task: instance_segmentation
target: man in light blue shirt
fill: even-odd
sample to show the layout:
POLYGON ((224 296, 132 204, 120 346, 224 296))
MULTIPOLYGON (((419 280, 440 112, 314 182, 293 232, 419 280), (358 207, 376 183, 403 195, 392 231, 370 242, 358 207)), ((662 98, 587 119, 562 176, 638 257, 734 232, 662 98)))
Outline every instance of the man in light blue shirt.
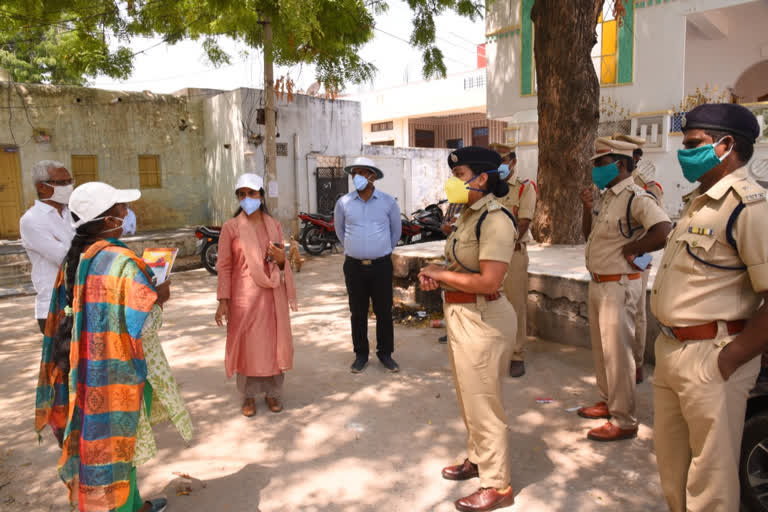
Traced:
POLYGON ((369 158, 360 157, 344 170, 353 177, 355 190, 339 199, 335 207, 334 220, 336 233, 345 250, 344 274, 349 298, 353 344, 356 357, 351 367, 352 373, 361 373, 367 365, 369 353, 367 330, 369 302, 371 300, 376 318, 377 355, 383 366, 393 373, 399 371, 399 367, 391 356, 394 349, 394 337, 392 316, 393 294, 393 272, 391 254, 401 236, 401 221, 399 205, 392 196, 375 189, 374 181, 383 178, 383 174, 369 158))

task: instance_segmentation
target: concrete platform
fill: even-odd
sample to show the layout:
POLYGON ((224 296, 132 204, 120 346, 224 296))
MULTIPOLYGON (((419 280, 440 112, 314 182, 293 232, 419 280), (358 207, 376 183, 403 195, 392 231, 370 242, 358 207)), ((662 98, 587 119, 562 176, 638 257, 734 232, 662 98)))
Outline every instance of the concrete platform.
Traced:
MULTIPOLYGON (((528 335, 572 345, 590 347, 587 313, 587 291, 590 278, 584 263, 584 245, 568 246, 532 244, 528 247, 529 255, 528 335)), ((435 311, 441 307, 439 292, 424 292, 418 289, 416 277, 420 268, 431 262, 444 262, 444 240, 395 248, 393 259, 396 290, 395 297, 408 305, 430 311, 435 311)), ((653 341, 659 332, 657 321, 650 312, 649 294, 661 255, 661 251, 654 253, 654 260, 646 296, 648 317, 646 360, 653 361, 653 341)))
MULTIPOLYGON (((171 230, 141 232, 121 239, 132 249, 140 255, 146 247, 172 247, 180 250, 173 271, 189 270, 201 267, 200 257, 195 254, 197 240, 194 235, 195 227, 184 227, 171 230)), ((20 240, 0 240, 0 297, 9 297, 35 294, 30 278, 31 265, 20 240)))

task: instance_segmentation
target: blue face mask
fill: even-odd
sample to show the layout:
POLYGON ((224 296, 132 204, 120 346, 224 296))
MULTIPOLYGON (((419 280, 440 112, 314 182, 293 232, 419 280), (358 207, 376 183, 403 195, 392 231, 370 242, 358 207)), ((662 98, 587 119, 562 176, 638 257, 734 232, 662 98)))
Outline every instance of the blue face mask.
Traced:
POLYGON ((611 181, 612 182, 619 174, 619 169, 616 162, 612 162, 611 164, 592 168, 592 179, 594 184, 601 190, 605 189, 611 181))
POLYGON ((240 205, 243 211, 248 215, 250 215, 260 209, 261 204, 261 200, 256 198, 246 197, 240 201, 240 205))
POLYGON ((361 175, 357 174, 353 176, 353 182, 356 189, 356 190, 361 191, 365 189, 368 185, 369 182, 368 179, 361 175))
POLYGON ((732 151, 733 145, 722 157, 718 157, 715 152, 715 147, 723 140, 721 139, 714 143, 690 149, 682 149, 678 150, 678 159, 684 176, 689 182, 693 183, 697 181, 705 174, 721 163, 732 151))
POLYGON ((507 164, 501 164, 501 165, 498 170, 500 177, 502 180, 506 180, 509 176, 511 171, 509 165, 507 164))

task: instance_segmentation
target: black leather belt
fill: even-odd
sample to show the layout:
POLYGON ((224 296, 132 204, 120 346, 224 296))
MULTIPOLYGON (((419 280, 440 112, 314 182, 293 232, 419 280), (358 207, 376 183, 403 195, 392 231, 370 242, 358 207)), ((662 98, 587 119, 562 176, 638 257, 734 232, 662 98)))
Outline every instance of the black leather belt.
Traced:
POLYGON ((386 256, 374 259, 360 259, 354 258, 350 256, 346 256, 346 260, 365 266, 370 266, 382 262, 387 261, 391 259, 391 254, 386 255, 386 256))

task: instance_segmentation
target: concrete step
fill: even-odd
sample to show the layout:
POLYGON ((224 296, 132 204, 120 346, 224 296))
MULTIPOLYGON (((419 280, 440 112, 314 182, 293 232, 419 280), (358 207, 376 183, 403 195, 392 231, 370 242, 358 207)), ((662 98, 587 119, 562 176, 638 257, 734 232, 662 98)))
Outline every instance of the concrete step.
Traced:
MULTIPOLYGON (((175 248, 179 251, 173 271, 177 272, 201 267, 200 256, 195 254, 197 241, 194 235, 194 228, 181 228, 176 230, 142 233, 121 239, 135 252, 141 256, 144 249, 150 247, 164 247, 175 248)), ((0 298, 22 295, 34 294, 30 276, 31 270, 31 265, 24 249, 18 241, 0 241, 0 298)))

